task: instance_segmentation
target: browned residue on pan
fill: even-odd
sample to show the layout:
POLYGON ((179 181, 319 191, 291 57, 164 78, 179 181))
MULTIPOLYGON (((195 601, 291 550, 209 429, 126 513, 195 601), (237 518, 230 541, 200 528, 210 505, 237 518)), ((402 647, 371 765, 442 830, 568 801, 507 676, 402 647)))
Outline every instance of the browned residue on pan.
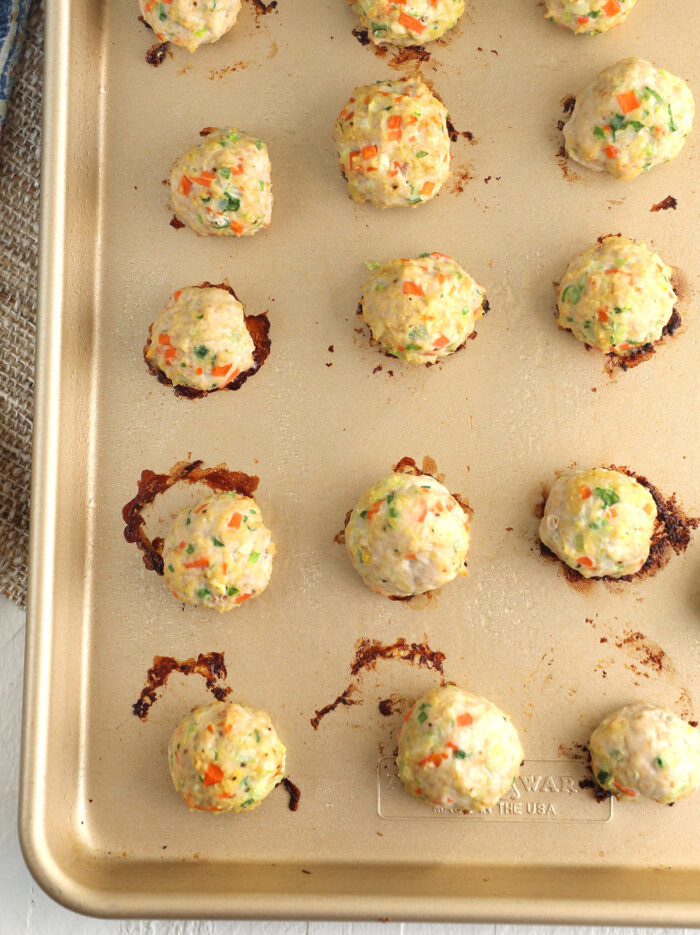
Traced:
POLYGON ((652 212, 658 212, 663 210, 676 209, 678 204, 677 200, 674 196, 670 195, 661 201, 655 204, 653 204, 650 210, 652 212))
POLYGON ((289 794, 289 804, 288 806, 291 811, 297 811, 299 807, 299 803, 301 795, 301 792, 296 784, 286 777, 281 780, 281 783, 289 794))
MULTIPOLYGON (((570 167, 569 158, 563 141, 555 154, 563 176, 566 181, 570 182, 581 181, 581 176, 570 167)), ((567 95, 560 101, 564 117, 569 116, 573 111, 576 101, 574 95, 567 95)), ((556 126, 558 131, 562 131, 567 121, 564 119, 559 119, 556 126)))
POLYGON ((157 67, 163 62, 168 52, 168 42, 154 44, 145 53, 146 62, 151 65, 157 67))
MULTIPOLYGON (((686 550, 690 540, 692 531, 700 525, 700 518, 688 516, 679 505, 675 493, 668 497, 663 494, 645 477, 623 466, 607 465, 608 469, 618 471, 626 474, 647 488, 655 502, 657 509, 657 515, 651 541, 649 556, 641 569, 633 574, 619 577, 603 576, 592 578, 586 578, 563 562, 538 539, 539 549, 543 556, 559 563, 566 579, 579 590, 590 588, 597 581, 605 581, 611 584, 626 582, 653 576, 668 563, 674 554, 680 554, 686 550)), ((537 515, 543 516, 548 491, 543 486, 543 498, 537 509, 537 515)))
POLYGON ((388 61, 389 66, 397 70, 412 66, 416 68, 422 64, 430 61, 431 57, 431 53, 422 45, 411 46, 403 47, 397 50, 388 61))
MULTIPOLYGON (((184 228, 186 225, 175 215, 173 215, 169 223, 174 229, 178 230, 184 228)), ((166 179, 165 184, 170 184, 166 179)))
MULTIPOLYGON (((228 383, 220 388, 207 391, 181 385, 174 385, 170 379, 153 360, 149 359, 148 354, 152 341, 152 325, 149 326, 149 333, 143 352, 145 362, 150 372, 158 379, 161 384, 172 387, 177 396, 190 399, 202 398, 213 392, 224 390, 237 391, 251 377, 255 375, 265 362, 270 353, 271 343, 269 335, 270 325, 267 313, 255 316, 244 315, 245 324, 254 345, 253 356, 255 366, 239 374, 228 383)), ((215 288, 227 290, 238 302, 238 298, 232 287, 226 283, 213 284, 206 281, 199 284, 198 288, 215 288)))
POLYGON ((369 36, 368 30, 364 28, 353 28, 351 32, 360 44, 364 46, 370 45, 372 41, 369 36))
POLYGON ((347 688, 330 703, 315 711, 315 715, 310 720, 312 727, 317 730, 321 721, 325 716, 333 711, 339 706, 350 706, 362 703, 360 699, 350 697, 359 690, 354 684, 350 684, 347 688))
POLYGON ((145 533, 145 520, 142 514, 144 508, 154 502, 155 498, 177 483, 184 481, 192 484, 202 482, 216 492, 226 492, 235 491, 245 496, 252 497, 259 483, 258 477, 235 471, 230 471, 224 464, 211 468, 205 468, 201 459, 193 462, 178 462, 167 474, 158 474, 148 469, 143 470, 138 485, 137 494, 122 508, 122 515, 125 523, 124 536, 127 542, 134 543, 143 553, 143 562, 147 569, 156 571, 158 575, 163 575, 163 564, 162 551, 164 540, 160 537, 151 541, 145 533))
POLYGON ((230 694, 231 688, 222 684, 227 675, 223 652, 200 653, 196 659, 178 660, 169 656, 154 656, 152 666, 147 670, 146 683, 137 700, 132 706, 133 713, 142 720, 146 719, 151 708, 158 698, 158 691, 166 686, 170 674, 175 671, 186 675, 195 674, 205 678, 207 688, 217 700, 222 701, 230 694))
POLYGON ((611 352, 606 355, 605 370, 611 376, 615 370, 620 369, 625 372, 650 359, 654 354, 657 348, 666 338, 674 335, 682 325, 682 317, 675 307, 670 318, 662 330, 661 336, 656 342, 644 344, 631 353, 623 357, 611 352))
POLYGON ((635 657, 636 663, 626 665, 636 676, 650 677, 650 672, 640 670, 640 666, 658 676, 665 670, 672 670, 672 666, 664 649, 657 643, 649 639, 641 631, 624 630, 622 636, 615 639, 614 645, 619 649, 629 651, 635 657))
MULTIPOLYGON (((310 722, 316 731, 322 718, 338 707, 362 704, 359 685, 360 677, 364 671, 376 669, 377 661, 402 660, 438 673, 441 678, 441 685, 446 684, 443 667, 446 657, 444 653, 431 649, 425 636, 423 643, 410 642, 403 638, 398 638, 393 644, 386 644, 378 640, 363 638, 355 643, 355 655, 350 667, 350 673, 354 680, 350 682, 344 691, 331 703, 316 711, 310 722)), ((378 704, 383 715, 388 716, 393 710, 392 705, 400 701, 392 695, 392 699, 384 699, 378 704)))
POLYGON ((243 70, 250 66, 253 62, 245 60, 231 65, 210 69, 207 74, 206 77, 211 81, 222 78, 229 74, 234 73, 239 70, 243 70))
POLYGON ((256 22, 258 26, 260 17, 278 10, 278 0, 272 0, 268 3, 263 2, 263 0, 252 0, 256 22))

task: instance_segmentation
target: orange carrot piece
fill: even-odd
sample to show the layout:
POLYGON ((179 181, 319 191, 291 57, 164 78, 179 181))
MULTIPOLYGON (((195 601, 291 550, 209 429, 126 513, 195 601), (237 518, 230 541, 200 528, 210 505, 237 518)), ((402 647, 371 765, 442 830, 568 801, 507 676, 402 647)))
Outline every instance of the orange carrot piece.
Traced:
MULTIPOLYGON (((387 141, 399 141, 402 137, 402 129, 397 129, 388 131, 387 136, 387 141)), ((394 170, 390 171, 389 175, 396 175, 398 171, 394 170)))
POLYGON ((158 343, 161 345, 170 345, 170 336, 166 333, 160 333, 158 339, 158 343))
POLYGON ((584 484, 580 486, 580 492, 582 499, 588 499, 592 494, 591 488, 584 484))
POLYGON ((416 560, 417 558, 416 554, 414 553, 410 553, 403 556, 407 560, 416 560))
POLYGON ((406 713, 403 719, 404 723, 408 721, 408 720, 412 714, 414 709, 412 706, 406 713))
POLYGON ((432 252, 431 257, 451 262, 453 262, 452 257, 442 253, 436 252, 432 252))
POLYGON ((604 151, 607 157, 611 159, 615 158, 618 154, 618 150, 614 145, 609 145, 605 147, 604 151))
POLYGON ((405 281, 403 287, 403 293, 409 295, 424 296, 424 291, 421 285, 416 283, 412 281, 405 281))
POLYGON ((437 349, 441 349, 449 344, 449 340, 444 335, 440 335, 440 337, 434 342, 433 346, 437 349))
POLYGON ((378 513, 382 502, 382 500, 378 500, 370 506, 366 513, 368 520, 378 513))
POLYGON ((613 780, 613 785, 620 791, 627 795, 635 798, 637 794, 636 791, 625 787, 620 784, 617 780, 613 780))
POLYGON ((630 90, 616 95, 616 98, 620 106, 622 113, 626 114, 640 107, 640 102, 634 90, 630 90))
POLYGON ((376 145, 367 145, 362 148, 361 152, 362 158, 366 160, 371 158, 376 155, 378 151, 376 145))
POLYGON ((223 771, 217 764, 209 763, 206 768, 204 776, 204 786, 210 786, 216 784, 223 778, 223 771))
POLYGON ((209 567, 209 558, 203 557, 188 563, 184 563, 184 568, 202 568, 209 567))
POLYGON ((442 763, 442 756, 438 753, 432 753, 427 756, 418 762, 417 764, 419 767, 431 763, 436 767, 442 763))
POLYGON ((602 322, 609 322, 609 317, 607 307, 605 307, 598 310, 597 315, 598 320, 602 322))
POLYGON ((166 361, 170 361, 177 356, 177 352, 176 348, 172 347, 168 347, 164 355, 166 361))
POLYGON ((177 301, 181 295, 182 294, 182 290, 178 290, 173 294, 172 299, 175 301, 177 301))
POLYGON ((602 7, 607 16, 612 16, 620 12, 621 8, 619 0, 610 0, 602 7))
POLYGON ((456 718, 456 723, 459 727, 472 725, 473 721, 473 718, 470 713, 463 713, 456 718))
POLYGON ((195 510, 195 514, 198 514, 209 506, 209 501, 208 501, 198 506, 195 510))
POLYGON ((579 25, 584 25, 590 21, 590 17, 586 16, 580 16, 576 19, 579 25))
POLYGON ((590 568, 594 568, 595 564, 593 560, 588 556, 582 556, 577 559, 577 563, 586 567, 590 568))
POLYGON ((431 195, 435 187, 435 183, 431 181, 426 181, 423 185, 420 191, 422 195, 427 195, 427 196, 431 195))
POLYGON ((426 26, 419 20, 403 12, 402 12, 398 19, 399 23, 408 29, 419 34, 423 32, 426 26))
POLYGON ((232 364, 226 365, 219 365, 212 367, 211 374, 216 377, 225 376, 231 368, 232 364))
POLYGON ((180 180, 179 187, 180 191, 186 196, 188 195, 191 190, 192 186, 192 181, 187 177, 183 175, 180 180))
POLYGON ((418 517, 418 522, 423 522, 425 519, 427 515, 427 508, 426 504, 422 504, 421 511, 418 517))
POLYGON ((390 115, 387 121, 387 125, 389 129, 400 129, 402 126, 402 117, 399 115, 390 115))
POLYGON ((232 528, 237 529, 241 527, 242 518, 242 514, 236 511, 232 516, 227 525, 232 528))
POLYGON ((252 594, 250 593, 245 593, 240 595, 235 598, 235 603, 238 604, 236 605, 241 604, 252 596, 252 594))
POLYGON ((213 177, 209 177, 203 173, 202 175, 194 177, 190 180, 193 182, 201 185, 204 187, 211 187, 213 177))

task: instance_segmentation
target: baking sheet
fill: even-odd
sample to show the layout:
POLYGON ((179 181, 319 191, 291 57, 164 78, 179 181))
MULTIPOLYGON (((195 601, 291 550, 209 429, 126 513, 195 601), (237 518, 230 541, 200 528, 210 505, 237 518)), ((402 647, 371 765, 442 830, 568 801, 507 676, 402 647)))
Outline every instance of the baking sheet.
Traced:
MULTIPOLYGON (((415 211, 380 211, 348 200, 331 141, 333 121, 355 85, 400 74, 350 34, 357 22, 341 0, 280 0, 278 12, 257 19, 250 4, 229 36, 192 57, 179 49, 156 70, 143 61, 150 38, 131 3, 48 3, 41 288, 32 551, 20 828, 25 855, 38 881, 57 899, 79 910, 103 915, 425 918, 700 925, 699 797, 665 809, 646 802, 598 813, 588 791, 537 793, 532 801, 563 805, 554 817, 440 820, 381 784, 401 716, 382 717, 379 699, 414 697, 435 683, 436 675, 399 661, 384 662, 358 680, 363 704, 334 711, 313 731, 309 718, 346 687, 358 638, 424 640, 446 654, 445 675, 502 705, 522 732, 528 777, 579 777, 579 748, 604 712, 644 697, 692 717, 698 689, 699 541, 654 578, 632 584, 575 589, 537 551, 535 510, 543 483, 568 464, 624 463, 678 496, 689 513, 700 514, 696 293, 697 137, 675 162, 629 184, 580 170, 565 175, 557 155, 562 98, 584 87, 601 68, 631 53, 645 57, 700 86, 692 0, 677 0, 671 21, 661 0, 642 0, 624 27, 596 40, 577 40, 543 20, 538 3, 474 0, 454 35, 421 66, 449 107, 455 125, 476 138, 453 145, 455 176, 437 199, 415 211), (225 617, 179 606, 122 537, 121 507, 133 494, 141 468, 164 469, 190 455, 261 476, 257 498, 279 549, 270 588, 258 600, 225 617), (269 710, 288 749, 288 774, 303 791, 299 812, 291 813, 281 789, 251 815, 220 817, 188 813, 169 785, 166 740, 185 711, 207 699, 201 680, 174 676, 145 723, 130 713, 154 654, 187 656, 224 650, 234 698, 269 710), (451 489, 465 494, 475 511, 468 577, 417 605, 389 602, 364 589, 333 537, 360 492, 404 455, 433 457, 451 489), (650 243, 688 278, 683 332, 637 369, 609 378, 600 357, 554 327, 554 286, 571 256, 603 234, 619 231, 650 243), (487 290, 491 310, 466 350, 437 368, 411 368, 381 357, 356 330, 355 310, 367 260, 434 250, 453 254, 487 290), (270 310, 272 356, 240 392, 182 401, 150 377, 140 356, 149 324, 175 287, 228 278, 251 315, 270 310), (230 123, 262 136, 271 152, 276 200, 270 230, 246 241, 204 238, 171 227, 166 179, 172 162, 205 127, 230 123), (679 199, 676 211, 649 212, 669 193, 679 199), (648 648, 665 652, 661 668, 646 662, 648 648)), ((153 530, 194 494, 190 489, 163 500, 153 530)))

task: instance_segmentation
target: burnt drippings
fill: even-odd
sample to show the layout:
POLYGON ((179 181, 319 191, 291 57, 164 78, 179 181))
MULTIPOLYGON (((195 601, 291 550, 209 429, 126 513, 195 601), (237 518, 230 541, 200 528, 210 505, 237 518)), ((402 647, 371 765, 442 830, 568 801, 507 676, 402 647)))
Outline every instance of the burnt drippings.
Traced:
POLYGON ((642 345, 629 354, 623 357, 611 352, 606 355, 606 362, 605 369, 610 374, 618 368, 625 372, 650 359, 664 339, 675 334, 682 324, 682 319, 678 309, 674 308, 670 318, 663 328, 660 338, 655 342, 642 345))
MULTIPOLYGON (((178 230, 184 228, 186 225, 175 215, 173 215, 169 223, 174 229, 178 230)), ((166 184, 170 184, 167 181, 166 184)))
POLYGON ((446 122, 448 134, 452 143, 457 142, 460 136, 467 140, 470 144, 475 145, 478 141, 472 132, 468 130, 462 131, 458 131, 455 127, 449 115, 447 116, 446 122))
POLYGON ((430 670, 437 672, 440 676, 444 676, 443 664, 446 658, 445 654, 431 649, 426 640, 422 643, 410 642, 403 638, 399 638, 393 644, 385 644, 380 641, 364 638, 357 641, 355 658, 350 667, 351 675, 355 676, 363 670, 374 670, 378 661, 393 659, 403 660, 430 670))
POLYGON ((166 42, 155 44, 148 49, 145 54, 146 63, 156 67, 162 64, 168 51, 168 43, 166 42))
POLYGON ((318 730, 321 721, 325 716, 333 711, 340 706, 349 706, 361 704, 361 700, 356 698, 350 697, 358 691, 356 685, 350 684, 334 701, 315 711, 315 715, 309 720, 314 730, 318 730))
POLYGON ((584 778, 579 780, 578 785, 583 790, 592 790, 595 798, 598 803, 601 803, 612 797, 612 792, 602 788, 597 784, 593 778, 584 778))
MULTIPOLYGON (((649 555, 642 568, 633 574, 619 577, 605 576, 586 578, 563 562, 543 543, 538 540, 540 552, 544 557, 558 562, 566 579, 579 589, 590 587, 595 581, 626 582, 653 576, 670 561, 674 554, 680 554, 686 550, 689 544, 692 532, 700 525, 700 517, 689 517, 678 504, 675 493, 668 498, 644 476, 633 471, 624 466, 607 465, 608 469, 621 472, 634 479, 649 491, 656 505, 657 515, 652 535, 649 555)), ((543 500, 539 507, 543 516, 547 493, 543 490, 543 500)))
POLYGON ((290 811, 296 811, 298 810, 301 793, 297 785, 285 776, 281 781, 281 783, 289 794, 289 802, 288 806, 290 811))
POLYGON ((334 537, 333 541, 337 544, 345 544, 345 530, 352 514, 352 510, 348 510, 345 515, 343 527, 334 537))
MULTIPOLYGON (((636 654, 638 664, 647 668, 659 675, 667 668, 672 668, 667 655, 661 646, 648 639, 641 631, 624 631, 623 636, 615 640, 614 645, 619 649, 629 649, 636 654)), ((632 670, 637 674, 648 676, 647 672, 640 672, 635 665, 632 670)))
POLYGON ((271 0, 271 2, 266 3, 261 0, 252 0, 256 21, 258 21, 260 17, 275 11, 278 9, 278 0, 271 0))
POLYGON ((674 196, 669 195, 661 201, 653 205, 649 211, 654 212, 671 209, 675 210, 677 208, 678 202, 674 196))
POLYGON ((366 46, 370 44, 372 40, 370 38, 367 29, 361 28, 353 28, 351 32, 353 36, 354 36, 361 45, 366 46))
MULTIPOLYGON (((350 672, 355 681, 351 682, 343 692, 332 702, 319 710, 315 711, 315 716, 309 720, 316 731, 323 717, 340 706, 347 706, 361 704, 363 699, 357 697, 359 690, 359 679, 363 671, 376 669, 377 662, 395 659, 406 661, 438 673, 441 678, 441 685, 447 684, 444 677, 443 665, 446 658, 444 653, 431 649, 426 639, 423 643, 409 642, 403 638, 398 638, 393 644, 385 644, 380 641, 367 638, 362 638, 355 643, 355 656, 350 666, 350 672)), ((397 699, 387 698, 379 702, 379 709, 384 716, 389 716, 393 711, 393 705, 397 703, 397 699)))
MULTIPOLYGON (((566 95, 561 101, 562 111, 565 117, 571 114, 574 108, 577 99, 572 95, 566 95)), ((561 118, 557 123, 557 129, 562 131, 567 121, 561 118)))
POLYGON ((202 137, 205 137, 218 130, 220 128, 214 127, 205 127, 200 130, 198 134, 202 137))
POLYGON ((186 675, 195 674, 205 678, 207 688, 217 700, 222 701, 230 694, 231 688, 222 684, 227 675, 223 652, 200 653, 196 659, 178 660, 169 656, 154 656, 152 666, 147 670, 146 683, 137 700, 132 706, 133 714, 142 720, 146 719, 151 708, 158 698, 158 690, 164 688, 172 672, 176 671, 186 675))
POLYGON ((215 492, 227 492, 234 491, 248 497, 252 497, 258 486, 259 478, 235 471, 231 471, 223 464, 210 468, 203 467, 201 459, 193 462, 178 462, 167 474, 157 474, 149 469, 144 469, 138 482, 137 493, 122 509, 122 516, 125 523, 124 536, 127 542, 134 543, 143 553, 143 561, 146 568, 162 575, 164 566, 162 557, 163 539, 159 537, 151 541, 145 533, 145 520, 142 514, 144 508, 154 502, 155 498, 177 483, 184 481, 192 484, 203 482, 215 492))
POLYGON ((422 45, 416 45, 403 47, 397 50, 388 61, 389 66, 395 69, 401 69, 409 65, 429 62, 431 58, 431 53, 422 45))
MULTIPOLYGON (((161 384, 172 387, 178 398, 197 399, 205 397, 211 393, 223 390, 235 391, 241 388, 248 379, 256 374, 268 358, 271 349, 270 330, 270 323, 266 312, 256 316, 244 315, 245 324, 254 345, 253 354, 254 366, 240 373, 226 385, 216 389, 206 390, 180 385, 174 385, 171 380, 153 360, 149 359, 148 355, 152 342, 152 324, 149 328, 149 333, 143 352, 145 362, 151 374, 155 376, 161 384)), ((227 283, 213 284, 204 280, 197 288, 216 288, 226 290, 239 302, 238 298, 232 287, 227 283)))

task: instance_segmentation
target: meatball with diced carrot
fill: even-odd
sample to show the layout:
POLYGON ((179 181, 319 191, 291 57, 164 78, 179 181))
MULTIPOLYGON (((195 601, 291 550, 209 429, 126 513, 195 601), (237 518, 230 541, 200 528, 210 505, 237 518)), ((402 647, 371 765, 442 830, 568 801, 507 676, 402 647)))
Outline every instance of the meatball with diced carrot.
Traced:
POLYGON ((448 177, 450 170, 450 140, 447 127, 448 111, 421 79, 417 78, 400 81, 383 81, 357 88, 339 115, 335 124, 334 137, 342 173, 346 179, 351 199, 357 202, 368 201, 379 207, 417 206, 435 197, 448 177))

